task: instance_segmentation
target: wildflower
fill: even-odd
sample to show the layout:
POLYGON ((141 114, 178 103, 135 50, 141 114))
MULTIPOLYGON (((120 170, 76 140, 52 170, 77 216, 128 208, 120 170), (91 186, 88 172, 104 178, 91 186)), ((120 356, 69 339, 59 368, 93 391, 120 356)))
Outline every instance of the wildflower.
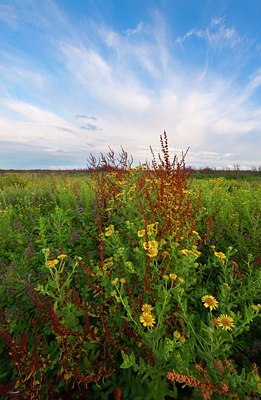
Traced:
POLYGON ((233 318, 227 315, 223 314, 218 317, 217 320, 217 325, 223 329, 224 330, 231 330, 234 326, 233 318))
POLYGON ((127 283, 126 282, 125 278, 120 278, 120 282, 123 284, 127 283))
POLYGON ((108 226, 110 227, 105 228, 105 236, 107 236, 107 237, 113 234, 114 230, 114 226, 112 225, 108 226))
POLYGON ((181 336, 181 334, 176 330, 173 335, 176 339, 179 339, 181 336))
POLYGON ((155 317, 150 313, 148 313, 144 312, 140 317, 140 322, 144 325, 142 326, 149 327, 153 327, 153 326, 155 323, 155 317))
POLYGON ((168 279, 169 281, 169 275, 165 274, 163 275, 163 279, 167 281, 168 279))
POLYGON ((125 266, 130 272, 134 272, 134 266, 132 262, 130 261, 126 261, 124 265, 125 265, 125 266))
POLYGON ((167 251, 163 251, 161 254, 163 258, 168 257, 169 256, 169 252, 167 251))
POLYGON ((148 235, 151 235, 155 229, 155 223, 153 223, 148 225, 147 224, 147 229, 148 235))
POLYGON ((151 242, 145 242, 144 241, 143 246, 145 250, 150 250, 152 246, 151 247, 151 242))
POLYGON ((201 252, 197 250, 195 250, 191 253, 197 258, 201 255, 201 252))
POLYGON ((111 261, 105 263, 104 261, 104 269, 105 269, 109 268, 113 266, 113 262, 111 261))
POLYGON ((156 248, 158 247, 158 242, 154 240, 152 241, 150 241, 150 243, 151 247, 156 248))
POLYGON ((118 283, 119 279, 117 277, 111 281, 112 285, 116 285, 118 283))
POLYGON ((204 304, 204 305, 207 309, 209 307, 212 312, 212 309, 214 309, 218 308, 218 301, 211 295, 204 295, 201 299, 204 304))
POLYGON ((53 267, 58 264, 59 261, 56 259, 52 260, 46 261, 45 265, 47 266, 45 267, 53 267))
POLYGON ((172 280, 176 280, 177 279, 177 275, 175 274, 169 274, 170 279, 172 280))
POLYGON ((184 255, 188 256, 189 255, 191 251, 188 249, 183 249, 179 251, 179 255, 184 255))
POLYGON ((153 247, 147 251, 147 255, 151 258, 156 257, 158 253, 158 249, 153 247))
POLYGON ((68 257, 66 254, 60 254, 57 258, 62 260, 68 257))
POLYGON ((259 312, 261 309, 261 305, 259 304, 252 304, 251 307, 254 311, 259 312))
POLYGON ((143 313, 151 313, 151 312, 153 308, 150 304, 146 303, 142 306, 142 309, 143 313))
POLYGON ((141 230, 139 230, 137 234, 138 236, 139 237, 143 237, 145 234, 145 230, 143 229, 141 230))
POLYGON ((234 261, 230 261, 230 263, 229 264, 233 267, 238 267, 238 264, 234 261))
POLYGON ((221 262, 224 262, 226 259, 226 255, 222 252, 214 252, 214 255, 218 258, 219 258, 221 262))
POLYGON ((193 230, 192 233, 199 239, 201 239, 199 233, 197 231, 193 230))
POLYGON ((50 253, 50 249, 48 248, 44 248, 43 247, 42 252, 46 257, 48 257, 50 253))

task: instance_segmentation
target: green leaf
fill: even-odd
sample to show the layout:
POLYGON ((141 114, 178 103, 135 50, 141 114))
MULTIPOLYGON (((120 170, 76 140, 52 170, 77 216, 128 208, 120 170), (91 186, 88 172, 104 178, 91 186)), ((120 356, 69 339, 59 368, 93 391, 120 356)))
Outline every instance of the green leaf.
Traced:
POLYGON ((125 369, 132 367, 135 367, 135 371, 138 367, 135 360, 135 356, 133 352, 129 355, 125 354, 122 350, 121 353, 123 359, 123 363, 120 366, 120 368, 125 369))

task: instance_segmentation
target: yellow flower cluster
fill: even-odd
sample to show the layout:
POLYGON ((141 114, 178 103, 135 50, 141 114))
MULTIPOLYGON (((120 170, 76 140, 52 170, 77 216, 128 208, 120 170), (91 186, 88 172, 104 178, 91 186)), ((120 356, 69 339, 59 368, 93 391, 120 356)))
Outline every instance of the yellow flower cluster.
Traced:
POLYGON ((153 327, 153 326, 155 323, 155 318, 152 313, 152 311, 153 307, 149 304, 148 305, 147 303, 142 306, 142 313, 140 317, 140 321, 143 325, 145 327, 153 327))
POLYGON ((192 248, 192 250, 185 248, 187 249, 183 249, 179 251, 179 255, 186 255, 184 256, 192 255, 196 258, 198 258, 200 256, 201 252, 197 250, 197 246, 195 245, 193 245, 192 248))
POLYGON ((158 223, 156 222, 157 223, 152 223, 147 225, 146 228, 147 229, 142 229, 137 232, 138 237, 143 237, 147 234, 149 236, 153 234, 154 232, 155 234, 156 228, 158 223))

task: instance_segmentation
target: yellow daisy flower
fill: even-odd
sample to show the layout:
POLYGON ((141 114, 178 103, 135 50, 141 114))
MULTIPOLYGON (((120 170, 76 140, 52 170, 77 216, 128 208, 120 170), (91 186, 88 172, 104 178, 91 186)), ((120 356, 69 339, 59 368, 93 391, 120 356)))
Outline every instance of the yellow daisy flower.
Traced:
POLYGON ((45 267, 53 267, 58 264, 59 261, 56 259, 52 260, 46 261, 45 265, 47 266, 45 267))
POLYGON ((59 254, 57 258, 60 259, 64 259, 68 257, 66 254, 60 254, 60 256, 59 254))
POLYGON ((177 275, 175 274, 171 274, 173 273, 169 274, 170 279, 172 280, 176 280, 177 279, 177 275))
POLYGON ((210 295, 206 295, 201 298, 203 299, 201 299, 204 304, 204 305, 207 309, 209 306, 210 310, 218 308, 218 301, 215 299, 216 298, 210 295))
POLYGON ((223 262, 226 260, 226 255, 222 252, 214 252, 214 255, 218 258, 223 262))
POLYGON ((153 247, 147 251, 147 255, 151 258, 156 257, 158 254, 158 249, 154 247, 153 247))
POLYGON ((145 327, 153 327, 153 326, 155 323, 155 318, 152 314, 144 312, 140 317, 140 321, 143 325, 145 327))
POLYGON ((224 330, 231 330, 234 326, 233 318, 227 315, 223 314, 218 317, 217 320, 217 325, 223 329, 224 330))
POLYGON ((141 230, 139 230, 137 234, 138 236, 139 237, 143 237, 145 234, 145 230, 143 229, 141 230))
POLYGON ((153 308, 150 304, 146 303, 142 306, 142 309, 143 313, 151 313, 151 312, 153 308))

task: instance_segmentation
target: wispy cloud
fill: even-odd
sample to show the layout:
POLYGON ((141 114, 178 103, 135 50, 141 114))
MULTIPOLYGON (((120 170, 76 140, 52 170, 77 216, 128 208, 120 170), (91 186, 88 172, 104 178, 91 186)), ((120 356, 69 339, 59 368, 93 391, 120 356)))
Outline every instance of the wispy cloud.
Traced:
POLYGON ((182 45, 186 41, 194 37, 207 41, 210 46, 215 47, 228 47, 232 48, 242 42, 240 36, 235 28, 226 26, 225 21, 225 16, 220 18, 213 18, 210 25, 203 29, 194 28, 187 32, 182 36, 177 38, 174 43, 182 45))

